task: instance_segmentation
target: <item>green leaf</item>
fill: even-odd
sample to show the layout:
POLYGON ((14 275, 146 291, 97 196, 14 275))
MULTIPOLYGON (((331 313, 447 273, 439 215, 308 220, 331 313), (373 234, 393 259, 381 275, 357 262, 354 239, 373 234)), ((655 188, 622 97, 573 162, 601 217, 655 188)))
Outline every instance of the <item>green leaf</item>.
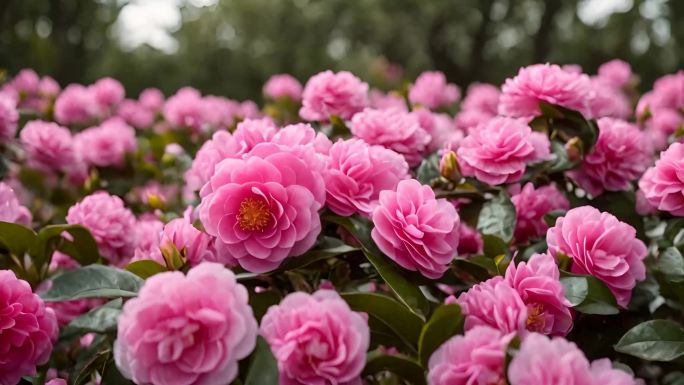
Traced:
POLYGON ((42 294, 43 299, 47 301, 61 301, 85 298, 103 298, 132 297, 136 296, 143 283, 142 279, 130 272, 112 267, 100 265, 90 265, 80 268, 66 271, 54 277, 52 281, 52 286, 48 292, 42 294))
POLYGON ((370 293, 346 293, 341 296, 349 305, 355 311, 368 313, 374 317, 391 330, 399 338, 406 341, 415 349, 418 345, 419 336, 424 323, 421 318, 411 312, 408 308, 391 298, 380 294, 370 293))
POLYGON ((37 235, 32 230, 21 225, 9 222, 0 222, 0 245, 4 248, 8 250, 17 257, 23 257, 32 245, 36 243, 37 239, 37 235))
POLYGON ((598 138, 598 128, 596 124, 593 120, 587 120, 582 114, 577 111, 569 109, 559 106, 550 104, 542 101, 539 106, 543 115, 549 119, 550 123, 550 128, 556 132, 556 134, 566 141, 574 137, 578 137, 582 143, 583 154, 590 153, 598 138))
POLYGON ((509 250, 508 243, 503 240, 497 236, 488 234, 482 236, 483 244, 483 249, 484 253, 487 258, 494 258, 501 255, 506 255, 509 250))
POLYGON ((579 275, 563 272, 563 276, 561 280, 565 290, 565 295, 576 310, 582 313, 588 314, 609 315, 618 314, 619 310, 615 298, 610 290, 603 282, 592 276, 584 275, 579 275))
POLYGON ((684 282, 684 258, 679 250, 674 247, 670 247, 660 254, 657 263, 658 270, 662 273, 669 282, 679 283, 684 282))
POLYGON ((353 235, 362 244, 362 250, 369 261, 378 272, 385 282, 397 296, 399 300, 411 310, 416 315, 423 317, 429 312, 430 306, 427 300, 418 287, 405 277, 401 273, 398 267, 386 256, 380 251, 370 237, 371 225, 368 220, 357 217, 342 217, 334 215, 325 215, 323 218, 330 222, 335 223, 343 227, 353 235))
POLYGON ((351 246, 336 238, 325 236, 323 236, 319 241, 318 245, 313 249, 298 257, 289 258, 277 271, 289 271, 304 267, 318 261, 334 257, 359 250, 359 249, 351 246))
POLYGON ((388 371, 397 375, 413 385, 425 385, 426 383, 424 370, 418 362, 408 357, 401 355, 387 355, 376 351, 368 354, 366 364, 363 373, 364 376, 370 376, 375 375, 384 371, 388 371))
POLYGON ((554 210, 544 215, 544 220, 546 224, 550 227, 551 227, 555 226, 556 220, 561 217, 562 217, 566 214, 566 210, 554 210))
POLYGON ((121 298, 117 298, 99 307, 95 308, 84 314, 72 320, 67 326, 62 329, 62 335, 83 334, 91 332, 98 333, 106 333, 115 331, 117 327, 117 320, 122 310, 122 306, 123 302, 121 298))
POLYGON ((93 237, 87 229, 80 225, 71 225, 61 224, 59 225, 50 225, 43 228, 38 232, 38 237, 37 241, 32 247, 30 252, 37 266, 42 266, 51 258, 52 254, 55 250, 59 250, 70 256, 82 265, 86 265, 96 263, 99 259, 99 254, 97 244, 93 237), (61 234, 67 232, 73 239, 73 241, 68 239, 61 234))
POLYGON ((253 311, 255 318, 260 321, 263 316, 266 312, 270 306, 278 304, 282 298, 276 291, 272 290, 268 290, 257 293, 250 290, 249 297, 249 304, 253 311))
POLYGON ((277 363, 273 355, 267 342, 262 337, 258 337, 256 347, 254 351, 251 363, 249 367, 248 374, 244 383, 246 385, 278 385, 278 370, 277 363))
POLYGON ((128 264, 125 268, 125 270, 129 271, 141 278, 146 279, 156 274, 168 271, 166 267, 153 260, 139 260, 128 264))
POLYGON ((478 220, 477 229, 484 235, 494 235, 506 242, 511 242, 515 226, 516 216, 515 207, 506 193, 502 192, 498 196, 484 203, 480 212, 478 220))
POLYGON ((616 351, 634 356, 651 361, 672 361, 684 355, 684 328, 679 324, 670 320, 650 320, 637 325, 628 331, 619 341, 615 347, 616 351))
POLYGON ((421 363, 426 367, 430 356, 446 341, 453 336, 459 334, 463 333, 464 321, 464 317, 458 304, 450 304, 438 307, 434 312, 430 319, 423 328, 420 335, 419 344, 419 354, 421 363))
POLYGON ((418 167, 416 173, 416 179, 423 184, 430 185, 432 181, 440 177, 440 169, 439 164, 441 157, 437 151, 424 159, 418 167))

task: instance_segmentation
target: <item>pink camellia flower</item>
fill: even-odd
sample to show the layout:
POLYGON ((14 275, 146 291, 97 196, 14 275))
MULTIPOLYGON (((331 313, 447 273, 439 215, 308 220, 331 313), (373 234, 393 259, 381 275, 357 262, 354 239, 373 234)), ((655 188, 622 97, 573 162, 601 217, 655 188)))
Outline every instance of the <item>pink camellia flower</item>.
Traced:
POLYGON ((675 109, 679 109, 684 107, 684 71, 678 71, 677 73, 664 76, 655 81, 653 88, 653 92, 648 101, 651 110, 662 109, 660 108, 675 109))
POLYGON ((495 116, 486 112, 481 111, 477 110, 461 110, 455 117, 455 125, 460 129, 468 133, 473 130, 484 124, 495 116))
POLYGON ((547 254, 533 254, 527 262, 521 262, 516 265, 512 261, 505 272, 505 281, 518 292, 523 302, 527 305, 528 315, 526 326, 527 330, 533 331, 548 335, 566 336, 573 326, 573 316, 570 309, 573 305, 564 297, 564 288, 560 281, 560 272, 553 257, 547 254))
POLYGON ((642 133, 637 126, 624 121, 610 118, 602 118, 597 121, 599 129, 598 139, 592 150, 584 159, 579 169, 568 172, 569 176, 582 188, 595 197, 606 191, 623 191, 631 188, 631 182, 639 178, 651 161, 650 149, 644 145, 646 141, 642 133))
POLYGON ((36 367, 47 363, 59 331, 54 311, 46 307, 42 299, 32 292, 30 285, 25 281, 18 279, 11 270, 0 270, 0 314, 2 314, 2 322, 0 326, 0 384, 18 384, 22 376, 31 376, 36 375, 36 367))
POLYGON ((270 141, 276 133, 277 129, 271 118, 263 118, 261 119, 246 119, 238 124, 234 133, 233 136, 238 146, 237 155, 240 155, 248 152, 258 144, 270 141))
POLYGON ((646 124, 656 130, 661 132, 666 136, 672 135, 674 133, 680 128, 684 127, 684 115, 679 111, 671 109, 659 109, 651 112, 652 117, 646 124))
POLYGON ((523 340, 519 350, 513 358, 508 367, 508 378, 511 385, 593 385, 589 362, 582 351, 573 343, 568 341, 561 337, 556 337, 552 339, 537 333, 530 333, 523 340))
POLYGON ((165 225, 161 236, 160 247, 163 249, 171 244, 187 259, 191 266, 196 266, 203 262, 220 262, 214 247, 214 239, 207 234, 194 227, 189 217, 174 219, 165 225))
POLYGON ((369 348, 370 332, 365 314, 353 312, 334 290, 320 290, 312 294, 297 292, 289 294, 279 305, 271 306, 261 321, 260 333, 269 344, 278 364, 280 385, 332 384, 343 385, 362 385, 360 376, 366 361, 366 352, 369 348))
POLYGON ((351 124, 351 131, 353 135, 372 145, 381 145, 403 155, 410 166, 415 166, 421 163, 431 141, 431 137, 421 126, 417 116, 398 109, 390 109, 380 110, 367 109, 353 116, 351 124))
POLYGON ((420 125, 430 136, 431 140, 428 148, 428 152, 436 151, 445 148, 454 149, 458 147, 464 136, 463 130, 457 128, 452 117, 450 115, 442 113, 435 113, 425 108, 421 108, 413 111, 413 115, 417 117, 420 125))
POLYGON ((519 181, 526 168, 526 163, 535 160, 538 156, 538 151, 535 147, 531 129, 523 120, 501 117, 496 117, 476 129, 470 131, 468 135, 463 140, 457 151, 458 158, 462 173, 466 176, 473 176, 483 182, 494 185, 519 181))
POLYGON ((457 85, 448 83, 444 73, 437 71, 427 71, 420 74, 413 85, 410 87, 408 97, 411 104, 424 106, 430 109, 435 109, 441 107, 448 107, 457 102, 460 98, 460 90, 457 85))
POLYGON ((286 257, 300 255, 312 247, 321 229, 319 210, 325 202, 325 187, 321 175, 302 159, 292 152, 280 149, 274 144, 263 156, 249 156, 244 159, 225 159, 216 165, 214 174, 202 190, 202 199, 199 209, 199 216, 208 234, 218 238, 217 248, 221 255, 225 255, 251 272, 266 272, 278 267, 286 257))
POLYGON ((135 225, 135 230, 136 240, 133 261, 144 259, 151 259, 164 264, 163 258, 159 249, 161 234, 165 226, 163 222, 155 218, 145 218, 137 221, 135 225))
POLYGON ((182 272, 164 272, 148 278, 137 297, 126 302, 118 322, 118 337, 114 344, 114 356, 116 364, 123 375, 138 384, 163 385, 215 385, 231 383, 238 373, 238 361, 248 356, 256 345, 258 326, 248 302, 248 293, 244 286, 238 283, 234 274, 220 265, 212 263, 204 263, 191 269, 185 277, 182 272))
POLYGON ((68 385, 66 381, 64 379, 58 378, 56 378, 46 382, 45 385, 68 385))
POLYGON ((682 177, 682 171, 684 168, 684 144, 675 142, 668 149, 660 154, 660 159, 656 161, 655 166, 648 169, 644 174, 639 182, 639 187, 650 204, 659 210, 668 212, 673 215, 678 216, 684 216, 684 177, 682 177))
POLYGON ((445 199, 436 199, 433 189, 413 179, 399 181, 396 191, 386 190, 380 192, 378 207, 373 212, 372 219, 375 226, 371 232, 371 236, 381 250, 390 258, 405 269, 419 272, 426 277, 433 279, 440 278, 448 268, 448 264, 456 257, 459 238, 459 230, 460 219, 453 205, 445 199))
POLYGON ((469 330, 463 335, 454 336, 441 345, 430 357, 428 367, 428 385, 476 385, 501 384, 505 383, 504 367, 505 368, 506 349, 514 334, 504 334, 496 329, 485 326, 478 326, 469 330))
POLYGON ((328 163, 323 172, 327 195, 326 203, 329 208, 338 215, 349 216, 357 212, 369 218, 378 203, 380 192, 384 190, 394 190, 401 180, 409 178, 408 165, 402 156, 381 146, 372 146, 358 139, 341 140, 340 138, 330 149, 328 163))
POLYGON ((54 113, 55 119, 58 123, 66 125, 77 124, 87 124, 93 121, 99 115, 99 107, 90 89, 80 84, 69 84, 57 98, 54 105, 54 113))
POLYGON ((120 167, 124 164, 126 155, 135 151, 137 146, 135 135, 135 130, 119 118, 111 118, 98 126, 89 128, 77 134, 75 138, 76 146, 84 161, 91 165, 102 167, 120 167))
POLYGON ((481 236, 478 231, 464 222, 461 222, 459 229, 459 244, 457 250, 459 256, 466 256, 476 254, 481 254, 483 250, 483 241, 481 236))
POLYGON ((632 115, 632 107, 631 102, 626 94, 621 89, 616 87, 610 83, 599 77, 593 77, 591 83, 593 92, 588 103, 588 117, 595 118, 610 117, 614 118, 627 119, 632 115))
POLYGON ((10 222, 20 224, 24 226, 30 227, 32 220, 32 214, 27 208, 21 205, 13 189, 7 184, 3 182, 0 182, 0 221, 5 222, 10 222))
POLYGON ((17 129, 17 123, 19 118, 19 114, 17 110, 16 102, 8 95, 0 92, 0 143, 4 143, 7 142, 15 137, 17 129))
POLYGON ((135 218, 129 209, 124 206, 124 202, 120 198, 101 191, 87 196, 73 206, 69 208, 66 218, 67 224, 79 224, 89 229, 96 241, 101 255, 111 263, 118 264, 133 256, 136 240, 134 235, 135 223, 135 218))
POLYGON ((47 172, 60 172, 69 173, 82 167, 82 161, 74 146, 74 140, 69 130, 53 122, 37 121, 29 121, 20 132, 20 138, 23 146, 26 153, 29 166, 47 172))
POLYGON ((129 99, 125 99, 119 104, 116 115, 125 120, 129 124, 137 128, 148 128, 152 126, 155 120, 155 112, 145 108, 142 104, 137 101, 129 99))
POLYGON ((376 89, 372 89, 369 94, 369 106, 375 109, 386 109, 393 108, 400 109, 406 111, 408 110, 405 100, 399 93, 393 92, 385 93, 381 91, 376 89))
POLYGON ((477 83, 470 86, 464 99, 461 105, 462 111, 479 111, 493 116, 497 115, 500 93, 499 88, 491 84, 477 83))
POLYGON ((538 238, 545 235, 548 227, 544 219, 545 215, 554 210, 568 210, 570 206, 566 197, 553 185, 542 186, 536 189, 532 183, 527 183, 519 192, 511 196, 511 200, 516 209, 516 216, 515 237, 516 243, 525 243, 532 239, 538 238))
POLYGON ((155 88, 145 88, 139 95, 138 100, 141 105, 148 110, 155 112, 161 111, 164 105, 165 98, 163 93, 159 89, 155 88))
POLYGON ((164 105, 163 110, 163 115, 165 119, 174 129, 187 128, 196 133, 205 131, 204 105, 201 93, 196 89, 189 87, 185 87, 178 90, 175 95, 171 96, 164 105))
POLYGON ((548 230, 546 238, 550 254, 557 257, 559 253, 569 256, 572 261, 571 271, 575 273, 592 275, 604 282, 614 294, 619 305, 624 307, 628 304, 631 297, 631 292, 637 281, 645 280, 645 266, 643 260, 648 253, 645 244, 636 237, 636 231, 632 226, 620 221, 610 213, 602 212, 590 206, 583 206, 569 210, 565 216, 557 219, 555 226, 548 230))
POLYGON ((302 84, 295 78, 288 74, 277 74, 270 77, 263 87, 263 91, 264 95, 274 100, 284 98, 288 98, 296 102, 301 100, 302 96, 302 84))
POLYGON ((569 72, 554 64, 537 64, 521 68, 515 77, 507 79, 502 87, 502 93, 499 100, 499 113, 506 116, 515 117, 523 117, 536 116, 540 114, 539 103, 542 101, 586 113, 588 96, 592 94, 591 83, 588 76, 580 73, 569 72))
POLYGON ((618 59, 613 59, 601 65, 598 69, 598 76, 603 80, 608 82, 616 88, 620 88, 626 86, 632 77, 632 70, 630 65, 625 61, 618 59))
POLYGON ((596 360, 591 363, 591 372, 594 380, 594 384, 601 385, 644 385, 643 381, 635 379, 633 376, 622 370, 613 368, 611 360, 606 358, 596 360))
POLYGON ((105 77, 98 80, 93 84, 89 88, 99 108, 101 116, 108 116, 111 112, 115 110, 117 105, 123 101, 125 96, 125 91, 123 86, 119 81, 109 77, 105 77))
POLYGON ((465 316, 465 330, 469 330, 479 325, 491 326, 505 333, 522 331, 526 329, 528 317, 528 308, 516 290, 509 285, 500 275, 471 287, 468 291, 461 293, 457 299, 451 297, 447 299, 447 303, 456 303, 460 305, 465 316))
POLYGON ((329 70, 315 75, 308 80, 303 91, 302 100, 303 105, 299 112, 303 119, 311 121, 328 121, 332 115, 348 121, 356 113, 364 109, 368 103, 368 85, 349 72, 343 71, 336 73, 329 70))

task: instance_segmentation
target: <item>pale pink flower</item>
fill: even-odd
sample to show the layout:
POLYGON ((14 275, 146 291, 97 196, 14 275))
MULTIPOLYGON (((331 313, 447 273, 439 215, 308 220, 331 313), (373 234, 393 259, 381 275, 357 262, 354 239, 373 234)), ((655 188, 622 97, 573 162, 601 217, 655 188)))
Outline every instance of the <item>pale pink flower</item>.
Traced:
POLYGON ((126 155, 135 152, 137 145, 134 129, 119 118, 111 118, 98 126, 89 128, 76 135, 75 139, 77 149, 84 161, 89 164, 100 167, 119 167, 124 166, 126 155))
POLYGON ((58 378, 56 378, 46 382, 45 385, 68 385, 66 381, 64 379, 58 378))
POLYGON ((515 237, 516 243, 525 243, 532 239, 538 238, 545 235, 548 227, 544 219, 545 215, 554 210, 568 210, 570 206, 566 197, 553 185, 542 186, 536 189, 532 183, 527 183, 520 191, 512 195, 511 199, 516 209, 516 216, 515 237))
POLYGON ((381 145, 403 155, 410 166, 415 166, 421 163, 431 141, 430 135, 420 125, 418 118, 414 115, 398 109, 390 109, 380 110, 367 109, 353 116, 351 123, 351 131, 353 135, 372 145, 381 145))
POLYGON ((465 321, 465 331, 469 330, 479 325, 489 326, 497 329, 504 333, 518 332, 526 329, 528 317, 528 308, 516 290, 509 285, 500 275, 475 285, 465 292, 461 293, 455 301, 452 297, 446 300, 448 304, 454 302, 460 305, 463 312, 466 316, 465 321))
POLYGON ((136 238, 133 261, 144 259, 151 259, 164 264, 164 261, 159 248, 161 236, 161 234, 164 228, 164 223, 155 218, 137 220, 134 231, 136 238))
POLYGON ((55 119, 58 123, 66 125, 76 124, 81 125, 90 123, 99 116, 99 107, 90 89, 80 84, 69 84, 57 98, 54 105, 54 113, 55 119))
POLYGON ((632 70, 630 64, 620 59, 614 59, 602 64, 598 69, 598 77, 609 83, 614 87, 619 88, 625 87, 632 78, 632 70))
POLYGON ((678 128, 684 127, 684 115, 679 111, 671 109, 659 109, 651 111, 652 117, 647 122, 647 126, 662 133, 666 138, 676 132, 678 128))
POLYGON ((180 89, 172 96, 167 99, 162 110, 165 120, 167 120, 173 129, 187 128, 196 133, 202 132, 206 130, 205 124, 203 99, 201 93, 196 89, 189 87, 185 87, 180 89))
POLYGON ((504 334, 496 329, 484 326, 478 326, 469 330, 463 335, 454 336, 441 345, 430 357, 428 367, 428 385, 478 385, 501 384, 505 382, 505 363, 507 347, 514 334, 504 334))
POLYGON ((191 166, 184 175, 187 186, 194 191, 198 191, 207 182, 214 172, 214 168, 221 160, 229 158, 237 157, 242 154, 237 143, 231 134, 226 131, 218 131, 213 134, 211 139, 205 142, 196 154, 191 166))
POLYGON ((452 117, 444 113, 434 113, 428 109, 422 108, 413 111, 413 115, 417 117, 420 125, 424 130, 430 134, 431 141, 427 150, 434 151, 446 148, 453 149, 457 148, 464 137, 464 133, 462 129, 457 128, 452 117))
POLYGON ((502 92, 499 102, 499 113, 506 116, 517 117, 540 116, 539 102, 543 101, 553 105, 557 105, 585 113, 587 112, 587 102, 592 91, 590 80, 588 76, 580 73, 569 72, 554 64, 537 64, 521 68, 515 77, 507 79, 502 87, 502 92))
POLYGON ((460 167, 464 176, 473 176, 483 182, 494 185, 519 181, 526 169, 526 163, 536 160, 540 151, 536 148, 531 129, 523 120, 503 117, 497 117, 490 120, 485 124, 473 130, 462 140, 457 152, 460 167))
POLYGON ((684 216, 684 178, 682 170, 684 170, 684 143, 674 143, 665 151, 661 152, 660 159, 656 161, 655 166, 648 169, 644 174, 639 182, 639 187, 650 204, 659 210, 668 212, 673 215, 678 216, 684 216))
POLYGON ((554 227, 548 230, 546 238, 550 254, 557 257, 559 253, 566 255, 571 259, 571 271, 575 273, 592 275, 604 282, 615 296, 620 306, 626 307, 632 295, 632 290, 638 281, 644 280, 646 275, 645 266, 643 260, 648 253, 645 244, 636 237, 636 230, 628 224, 620 221, 610 213, 602 212, 590 206, 582 206, 568 211, 565 216, 557 219, 554 227))
POLYGON ((164 272, 148 278, 137 297, 126 302, 118 322, 118 337, 114 344, 114 357, 117 366, 124 376, 139 384, 162 385, 219 385, 230 383, 238 375, 238 361, 248 356, 255 347, 258 329, 256 320, 248 303, 248 293, 244 286, 238 283, 234 274, 219 264, 204 263, 191 269, 186 276, 179 272, 164 272))
POLYGON ((595 118, 610 117, 614 118, 627 119, 632 115, 632 107, 631 102, 626 94, 619 88, 599 77, 593 77, 591 83, 593 92, 588 103, 588 117, 595 118))
POLYGON ((349 216, 357 213, 370 217, 378 202, 380 192, 384 190, 394 190, 401 180, 409 178, 408 165, 402 156, 381 146, 372 146, 358 139, 340 140, 330 148, 327 166, 323 170, 323 176, 325 181, 327 196, 326 202, 328 207, 338 215, 349 216))
POLYGON ((27 227, 31 227, 32 216, 31 212, 25 207, 21 205, 13 189, 7 184, 3 182, 0 182, 0 221, 5 222, 10 222, 20 224, 27 227))
POLYGON ((405 99, 399 94, 394 92, 385 93, 381 91, 376 89, 372 89, 369 94, 369 106, 375 109, 388 109, 392 108, 401 109, 406 111, 408 110, 405 99))
POLYGON ((270 307, 261 322, 260 334, 267 340, 278 363, 280 385, 305 385, 314 384, 361 385, 361 373, 365 364, 366 356, 370 341, 370 332, 365 314, 353 312, 334 290, 320 290, 311 295, 300 292, 291 293, 278 305, 270 307))
POLYGON ((684 107, 684 71, 679 71, 674 74, 669 74, 662 77, 655 81, 653 88, 652 95, 649 96, 649 101, 650 109, 653 110, 664 108, 677 109, 684 107))
POLYGON ((462 111, 478 111, 493 116, 497 115, 500 93, 499 88, 491 84, 481 83, 475 83, 469 87, 466 96, 461 105, 462 111))
POLYGON ((214 239, 207 234, 195 228, 188 217, 174 219, 166 224, 161 235, 160 246, 163 249, 169 245, 173 245, 187 260, 191 266, 196 266, 203 262, 220 262, 214 246, 214 239))
POLYGON ((0 93, 0 143, 6 143, 15 137, 17 129, 17 123, 19 119, 19 114, 17 110, 17 106, 15 101, 5 93, 0 93))
POLYGON ((624 121, 610 118, 602 118, 597 121, 599 129, 598 139, 591 152, 585 156, 580 168, 569 172, 568 175, 582 188, 595 197, 606 191, 623 191, 631 188, 631 182, 639 178, 651 162, 650 149, 644 145, 645 141, 644 136, 637 126, 624 121))
POLYGON ((596 360, 591 363, 591 371, 595 384, 600 385, 644 385, 643 381, 635 379, 633 376, 622 370, 617 369, 613 367, 611 360, 606 358, 596 360))
POLYGON ((161 111, 164 105, 165 99, 164 95, 159 89, 155 88, 145 88, 139 95, 138 100, 141 105, 150 111, 157 112, 161 111))
POLYGON ((420 105, 430 109, 434 109, 442 107, 449 107, 455 103, 460 99, 461 93, 458 86, 447 82, 446 76, 442 72, 436 71, 427 71, 420 74, 413 85, 410 87, 408 97, 412 105, 420 105))
POLYGON ((155 112, 145 108, 142 104, 135 100, 129 99, 125 99, 119 104, 116 115, 125 120, 129 124, 139 129, 151 127, 156 119, 155 112))
POLYGON ((48 308, 40 297, 32 292, 30 285, 25 281, 18 279, 11 270, 0 270, 0 314, 2 314, 2 321, 0 325, 0 383, 10 385, 19 383, 22 376, 36 376, 36 367, 47 363, 49 359, 53 346, 57 339, 59 330, 54 312, 48 308))
POLYGON ((69 208, 66 218, 67 224, 81 224, 89 230, 98 244, 100 254, 111 263, 116 264, 124 262, 133 256, 136 240, 133 232, 135 228, 135 218, 129 209, 124 206, 124 202, 120 198, 101 191, 87 196, 73 206, 69 208))
POLYGON ((308 80, 303 91, 303 105, 299 112, 303 119, 311 121, 328 121, 332 115, 344 120, 348 120, 356 113, 364 109, 368 104, 368 85, 349 72, 343 71, 336 73, 329 70, 315 75, 308 80))
POLYGON ((76 151, 74 139, 68 129, 52 122, 38 121, 29 121, 20 132, 20 138, 27 157, 28 166, 47 172, 59 172, 70 173, 81 168, 83 163, 80 156, 76 151))
POLYGON ((124 99, 125 97, 125 91, 123 86, 119 81, 109 77, 105 77, 98 80, 89 87, 89 89, 98 106, 101 116, 109 116, 124 99))
POLYGON ((468 133, 476 129, 480 126, 484 124, 496 115, 490 113, 478 110, 461 110, 455 117, 455 125, 460 129, 467 133, 468 133))
POLYGON ((288 98, 296 102, 301 101, 303 88, 300 82, 292 76, 288 74, 277 74, 270 77, 263 87, 263 91, 264 95, 274 100, 284 98, 288 98))

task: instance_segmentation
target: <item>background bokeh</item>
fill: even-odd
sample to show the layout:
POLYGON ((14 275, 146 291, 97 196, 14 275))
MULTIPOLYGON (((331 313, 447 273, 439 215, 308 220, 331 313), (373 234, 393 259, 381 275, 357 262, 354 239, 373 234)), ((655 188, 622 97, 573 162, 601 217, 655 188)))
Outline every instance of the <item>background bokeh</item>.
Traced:
POLYGON ((278 0, 4 0, 0 2, 0 66, 12 74, 25 67, 53 76, 62 84, 73 82, 87 83, 106 75, 120 79, 132 96, 147 86, 159 87, 168 94, 185 85, 197 87, 200 91, 241 99, 261 97, 261 84, 273 73, 288 72, 303 80, 323 69, 348 69, 381 88, 388 72, 397 74, 394 62, 403 69, 403 79, 411 79, 424 69, 442 70, 451 81, 463 87, 474 81, 500 82, 521 66, 536 62, 576 63, 592 74, 603 61, 617 57, 630 62, 642 79, 641 88, 646 90, 655 78, 684 67, 684 1, 675 0, 278 0))

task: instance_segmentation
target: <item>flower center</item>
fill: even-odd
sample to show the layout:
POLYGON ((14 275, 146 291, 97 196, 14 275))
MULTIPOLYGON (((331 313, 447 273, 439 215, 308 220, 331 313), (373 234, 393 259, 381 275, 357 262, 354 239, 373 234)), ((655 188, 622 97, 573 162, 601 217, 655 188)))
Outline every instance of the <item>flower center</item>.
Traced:
POLYGON ((526 325, 528 330, 533 331, 542 331, 545 325, 544 308, 543 304, 536 304, 528 308, 528 317, 526 325))
POLYGON ((241 202, 237 219, 240 226, 243 231, 263 231, 269 222, 270 216, 270 211, 267 204, 263 199, 251 198, 246 198, 241 202))

